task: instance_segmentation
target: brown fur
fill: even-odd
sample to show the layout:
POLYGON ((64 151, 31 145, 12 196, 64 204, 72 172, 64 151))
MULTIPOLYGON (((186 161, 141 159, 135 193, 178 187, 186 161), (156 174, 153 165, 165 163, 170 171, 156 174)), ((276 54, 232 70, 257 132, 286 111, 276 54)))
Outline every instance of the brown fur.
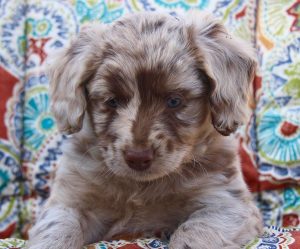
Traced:
POLYGON ((255 61, 245 44, 230 36, 222 25, 210 16, 191 12, 188 17, 179 19, 164 14, 144 13, 128 16, 109 25, 95 24, 83 30, 69 48, 63 52, 50 74, 53 111, 62 132, 75 133, 65 146, 64 155, 58 169, 52 192, 41 217, 30 233, 28 249, 79 249, 85 244, 102 239, 110 239, 119 234, 131 234, 161 230, 167 230, 172 233, 169 249, 191 248, 196 249, 237 249, 261 232, 261 218, 242 177, 235 143, 232 137, 225 137, 234 131, 244 120, 249 84, 254 76, 255 61), (124 156, 129 151, 151 151, 151 166, 142 170, 135 170, 128 166, 124 156), (178 105, 172 106, 174 100, 179 100, 178 105))

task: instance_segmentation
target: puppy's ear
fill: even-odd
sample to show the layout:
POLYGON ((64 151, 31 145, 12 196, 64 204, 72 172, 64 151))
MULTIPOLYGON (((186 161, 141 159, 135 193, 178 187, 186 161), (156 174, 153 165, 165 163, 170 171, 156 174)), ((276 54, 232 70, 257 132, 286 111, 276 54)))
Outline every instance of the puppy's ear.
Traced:
POLYGON ((81 129, 84 115, 87 103, 85 86, 93 76, 101 61, 101 37, 106 27, 99 24, 90 24, 82 29, 76 38, 72 41, 70 46, 59 54, 51 63, 50 68, 47 73, 50 80, 50 92, 52 100, 51 109, 57 121, 58 127, 60 131, 69 134, 77 132, 81 129))
POLYGON ((200 65, 206 72, 210 79, 213 90, 210 97, 210 101, 212 118, 212 122, 216 130, 223 135, 228 135, 235 131, 239 125, 243 123, 247 113, 247 103, 249 91, 249 87, 254 77, 256 68, 256 62, 253 49, 249 47, 242 41, 229 35, 224 26, 213 18, 210 14, 195 11, 189 14, 192 18, 189 27, 192 31, 193 40, 196 45, 197 55, 200 65))

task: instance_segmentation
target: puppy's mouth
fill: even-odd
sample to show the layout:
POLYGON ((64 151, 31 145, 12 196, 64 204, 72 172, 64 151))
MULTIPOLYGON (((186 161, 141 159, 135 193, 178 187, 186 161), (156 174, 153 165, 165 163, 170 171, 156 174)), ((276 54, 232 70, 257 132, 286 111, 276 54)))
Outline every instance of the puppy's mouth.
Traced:
POLYGON ((108 168, 114 175, 118 177, 130 179, 136 181, 150 181, 158 179, 163 177, 169 175, 179 169, 186 154, 184 150, 178 151, 174 154, 167 154, 162 152, 154 151, 151 149, 129 149, 125 150, 120 150, 115 152, 110 159, 105 162, 108 168))

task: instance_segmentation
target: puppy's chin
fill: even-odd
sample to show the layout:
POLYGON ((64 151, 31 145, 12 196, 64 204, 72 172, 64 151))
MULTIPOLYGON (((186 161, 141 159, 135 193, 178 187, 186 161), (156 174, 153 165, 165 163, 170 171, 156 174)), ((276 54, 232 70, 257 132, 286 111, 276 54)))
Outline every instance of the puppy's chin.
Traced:
POLYGON ((131 173, 125 173, 123 177, 125 177, 129 179, 141 182, 147 182, 156 180, 162 178, 167 175, 167 174, 146 172, 147 171, 143 172, 133 171, 133 169, 131 173))
POLYGON ((154 164, 148 169, 141 171, 134 170, 129 168, 127 165, 123 165, 120 167, 110 167, 110 169, 109 169, 115 176, 126 179, 141 182, 145 182, 154 181, 162 178, 168 176, 179 169, 181 164, 175 165, 171 165, 165 169, 163 170, 160 165, 156 165, 154 164))

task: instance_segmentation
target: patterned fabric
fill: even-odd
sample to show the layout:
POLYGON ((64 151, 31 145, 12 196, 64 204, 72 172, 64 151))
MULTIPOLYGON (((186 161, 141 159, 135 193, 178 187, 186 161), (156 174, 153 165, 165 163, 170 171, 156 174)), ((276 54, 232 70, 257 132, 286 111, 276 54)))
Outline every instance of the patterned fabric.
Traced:
POLYGON ((300 177, 300 79, 300 18, 300 2, 291 0, 285 1, 279 1, 268 0, 264 1, 259 1, 259 9, 257 24, 257 41, 261 59, 261 65, 262 83, 259 92, 259 99, 256 111, 256 123, 258 160, 259 170, 262 179, 277 183, 284 182, 295 182, 299 183, 300 177))
MULTIPOLYGON (((256 238, 243 247, 245 249, 299 249, 300 241, 300 230, 291 230, 279 229, 275 227, 266 228, 262 237, 256 238)), ((84 247, 83 249, 168 249, 168 241, 163 241, 157 238, 151 238, 147 239, 140 239, 128 241, 124 240, 104 241, 90 245, 84 247)), ((25 247, 25 241, 17 239, 6 239, 4 240, 0 240, 0 249, 21 249, 25 247)))
MULTIPOLYGON (((300 128, 300 51, 300 0, 294 0, 247 0, 139 0, 14 0, 0 0, 0 239, 12 236, 26 237, 29 229, 39 212, 40 208, 48 196, 57 162, 61 155, 61 145, 66 138, 58 133, 55 121, 49 110, 48 79, 45 74, 47 56, 66 46, 84 23, 96 20, 105 23, 111 22, 127 13, 141 11, 162 11, 175 15, 183 13, 192 8, 196 8, 209 11, 222 20, 235 35, 251 42, 258 47, 260 70, 253 84, 254 99, 250 104, 254 112, 249 123, 238 132, 237 137, 240 141, 240 152, 245 178, 251 190, 255 192, 255 197, 262 212, 266 224, 287 227, 299 226, 300 210, 300 128)), ((273 237, 257 240, 250 248, 288 248, 284 241, 293 241, 275 232, 273 237), (275 238, 283 244, 271 245, 275 238)), ((88 248, 106 248, 104 242, 88 248)), ((20 241, 13 241, 10 248, 23 246, 14 243, 24 243, 20 241)), ((123 244, 120 248, 139 248, 123 244)), ((165 244, 157 244, 155 248, 163 248, 165 244)), ((140 241, 144 246, 151 241, 140 241)), ((291 232, 293 238, 296 232, 291 232)))
POLYGON ((261 210, 265 224, 280 227, 300 227, 300 187, 299 186, 295 187, 288 187, 283 189, 275 190, 271 190, 262 192, 259 196, 259 200, 258 204, 261 210))
POLYGON ((22 249, 25 245, 25 241, 23 240, 12 238, 10 239, 0 240, 0 249, 22 249))
POLYGON ((254 239, 254 240, 244 247, 244 249, 298 249, 300 245, 300 230, 291 230, 281 229, 274 227, 268 227, 267 229, 266 227, 262 237, 254 239))

